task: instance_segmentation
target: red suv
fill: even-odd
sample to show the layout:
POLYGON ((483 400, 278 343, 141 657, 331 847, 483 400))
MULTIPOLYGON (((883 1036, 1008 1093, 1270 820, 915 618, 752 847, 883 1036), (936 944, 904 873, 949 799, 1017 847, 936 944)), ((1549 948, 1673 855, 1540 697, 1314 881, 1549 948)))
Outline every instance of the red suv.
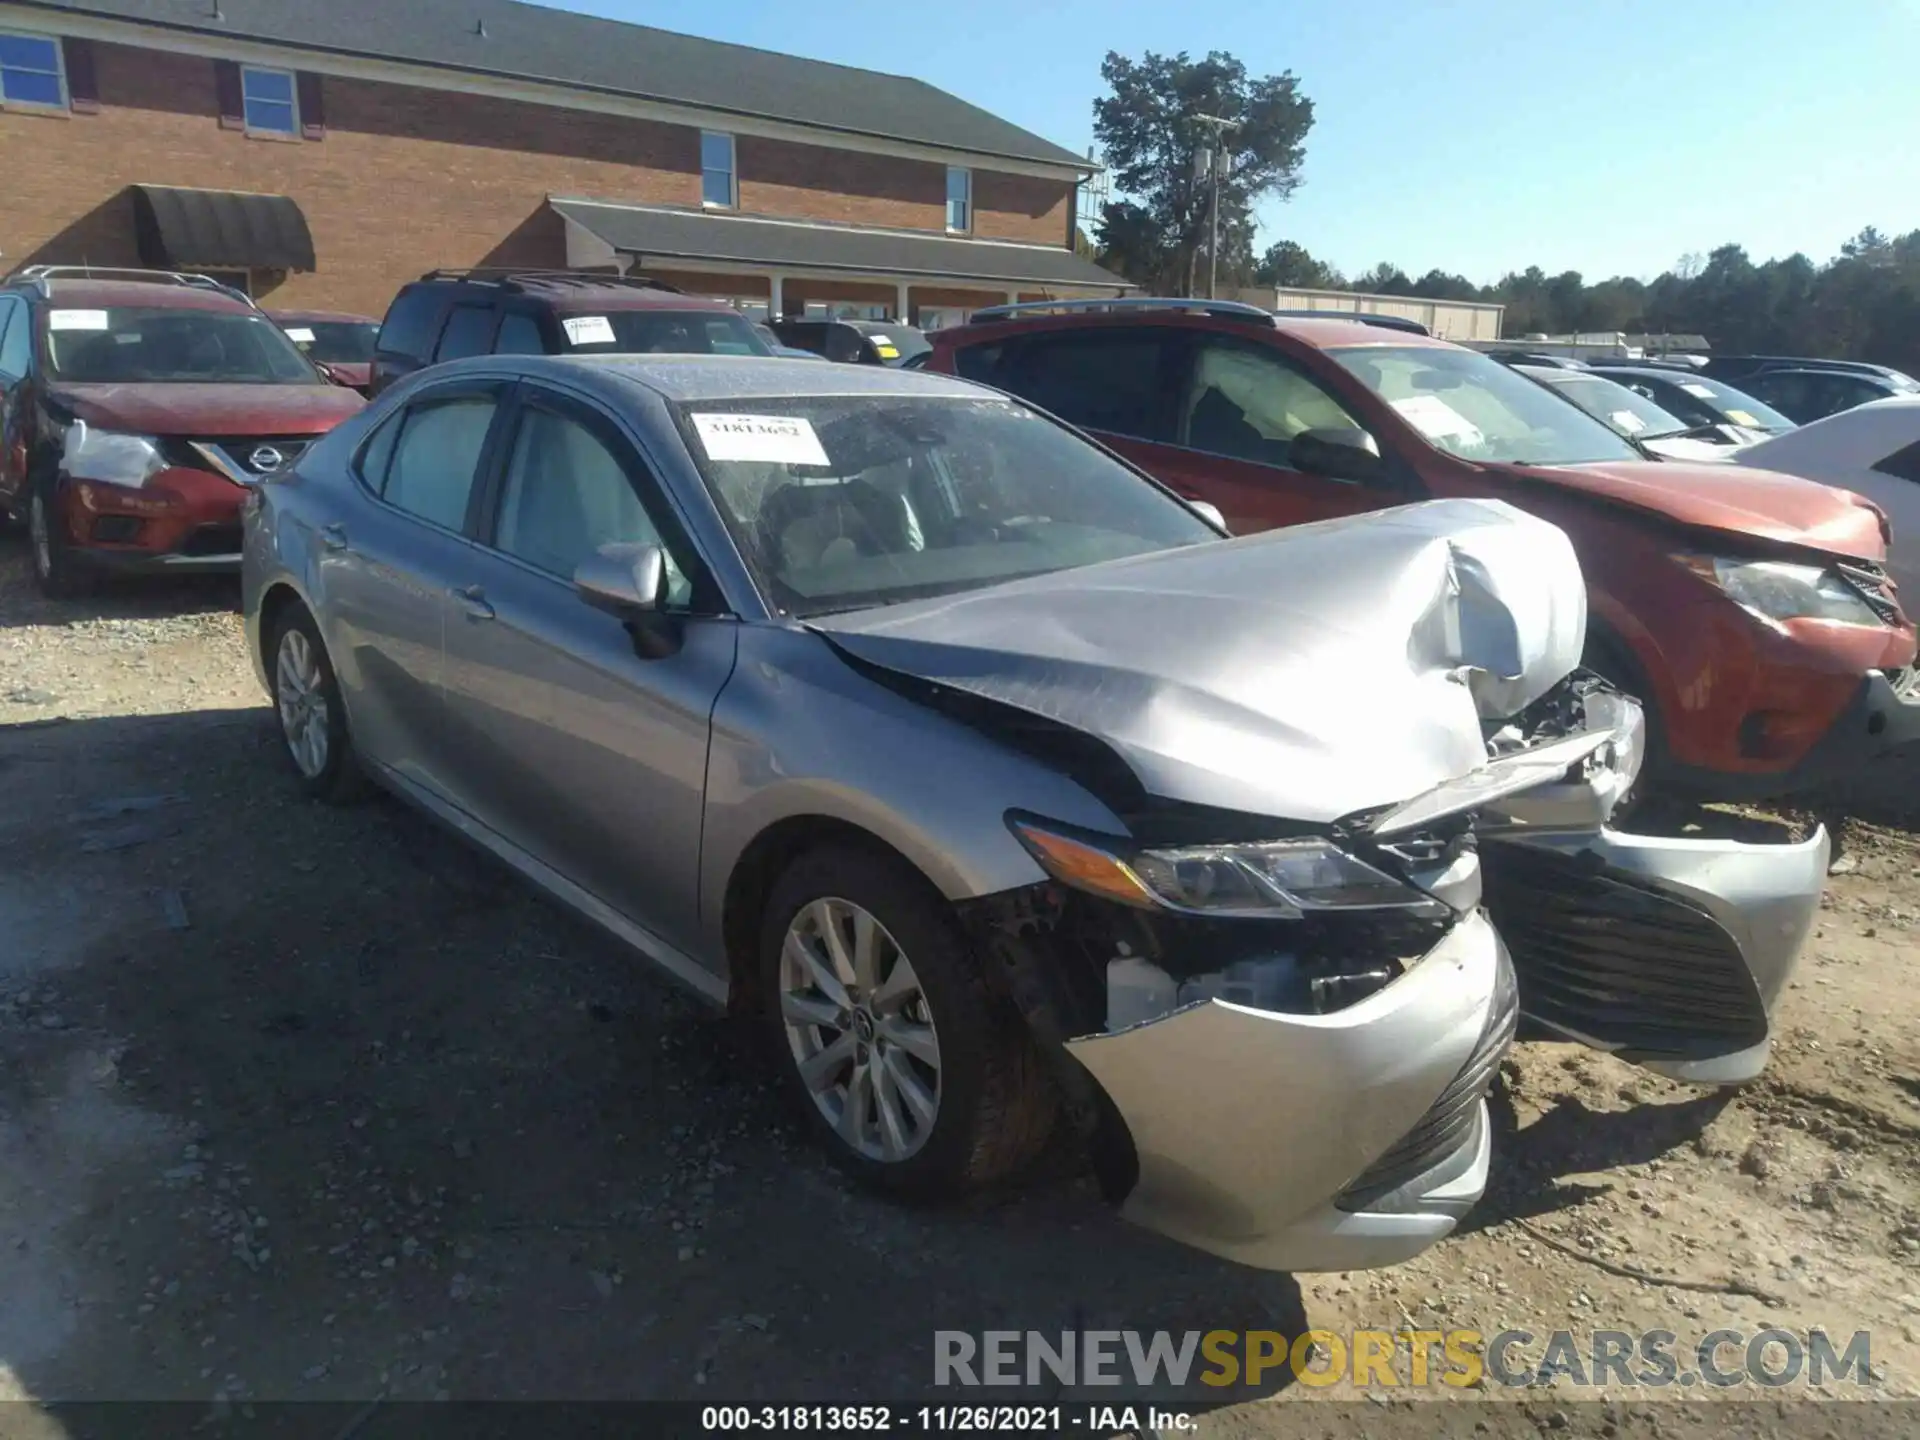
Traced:
POLYGON ((1651 775, 1667 792, 1726 799, 1782 795, 1838 776, 1920 735, 1915 633, 1883 571, 1889 525, 1873 504, 1848 492, 1746 466, 1658 461, 1584 412, 1492 359, 1440 340, 1350 321, 1280 318, 1250 306, 1183 300, 1013 305, 976 313, 969 326, 936 332, 929 366, 1014 393, 1080 427, 1182 495, 1215 506, 1237 534, 1433 498, 1482 497, 1504 500, 1560 525, 1572 538, 1590 590, 1588 664, 1648 702, 1651 775))
POLYGON ((0 288, 0 509, 28 522, 35 576, 44 592, 58 597, 78 593, 102 570, 232 570, 240 568, 242 501, 258 480, 292 462, 313 440, 365 405, 362 397, 327 381, 282 331, 244 296, 207 278, 169 273, 42 266, 20 271, 0 288))

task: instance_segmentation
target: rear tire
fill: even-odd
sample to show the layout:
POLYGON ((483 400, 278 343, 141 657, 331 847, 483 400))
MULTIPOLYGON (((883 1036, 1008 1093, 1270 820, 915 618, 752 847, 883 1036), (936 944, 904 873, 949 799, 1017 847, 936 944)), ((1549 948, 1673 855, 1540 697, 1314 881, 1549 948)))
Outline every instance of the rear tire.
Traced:
POLYGON ((27 523, 31 564, 37 586, 46 598, 59 600, 81 598, 94 588, 96 577, 76 554, 68 538, 53 477, 43 475, 29 488, 27 523))
POLYGON ((837 843, 801 855, 775 883, 762 916, 760 951, 764 1028, 787 1088, 835 1162, 864 1183, 931 1201, 951 1199, 1014 1174, 1044 1150, 1058 1105, 1035 1044, 1009 1003, 989 991, 982 968, 942 897, 904 860, 837 843))
POLYGON ((269 673, 284 751, 302 788, 309 796, 335 805, 359 800, 368 787, 353 747, 337 678, 313 617, 304 605, 291 604, 274 623, 267 650, 269 673))

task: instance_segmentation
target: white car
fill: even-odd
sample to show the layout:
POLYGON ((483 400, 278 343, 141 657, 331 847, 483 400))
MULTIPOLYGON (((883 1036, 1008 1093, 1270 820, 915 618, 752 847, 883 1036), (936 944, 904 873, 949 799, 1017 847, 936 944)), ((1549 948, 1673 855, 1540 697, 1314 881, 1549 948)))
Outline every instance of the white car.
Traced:
POLYGON ((1797 475, 1858 493, 1875 503, 1888 515, 1893 532, 1886 564, 1909 610, 1920 595, 1920 395, 1887 398, 1848 409, 1786 433, 1735 451, 1731 458, 1744 465, 1797 475))

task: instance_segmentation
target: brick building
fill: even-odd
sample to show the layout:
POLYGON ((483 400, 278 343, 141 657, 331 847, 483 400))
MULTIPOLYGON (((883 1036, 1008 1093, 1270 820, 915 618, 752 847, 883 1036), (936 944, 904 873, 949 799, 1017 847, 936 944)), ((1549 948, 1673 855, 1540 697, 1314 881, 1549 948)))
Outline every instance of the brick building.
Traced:
POLYGON ((503 0, 0 0, 0 270, 35 263, 168 266, 216 272, 276 304, 381 313, 398 284, 434 266, 613 264, 789 315, 825 304, 855 304, 931 322, 1005 299, 1118 294, 1126 284, 1073 252, 1074 196, 1088 161, 925 83, 503 0))

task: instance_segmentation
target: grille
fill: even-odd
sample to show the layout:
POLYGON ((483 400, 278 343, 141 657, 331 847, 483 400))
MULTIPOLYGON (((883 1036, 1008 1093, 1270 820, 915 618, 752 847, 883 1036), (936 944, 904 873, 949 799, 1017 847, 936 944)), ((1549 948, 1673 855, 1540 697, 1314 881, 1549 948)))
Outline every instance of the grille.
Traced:
POLYGON ((1440 1167, 1465 1145, 1480 1117, 1480 1105, 1514 1036, 1518 1018, 1518 996, 1513 972, 1503 957, 1498 973, 1491 1011, 1478 1043, 1467 1062, 1413 1129, 1336 1196, 1335 1206, 1349 1212, 1395 1208, 1380 1201, 1440 1167))
POLYGON ((1836 563, 1836 570, 1860 595, 1865 602, 1883 622, 1898 624, 1901 617, 1900 608, 1884 568, 1874 564, 1842 561, 1836 563))
POLYGON ((237 525, 214 525, 201 527, 190 534, 178 553, 192 557, 212 557, 236 555, 241 551, 243 542, 242 529, 237 525))
POLYGON ((201 469, 210 469, 208 457, 198 446, 215 453, 220 467, 228 471, 228 478, 239 478, 244 483, 251 483, 266 475, 280 472, 291 466, 314 442, 312 437, 285 438, 257 437, 198 437, 191 439, 168 439, 162 448, 170 463, 201 469), (265 450, 280 456, 277 465, 255 464, 255 457, 265 450))
POLYGON ((1758 1044, 1768 1032, 1765 1009, 1752 975, 1732 936, 1706 912, 1620 875, 1530 847, 1492 842, 1482 844, 1485 906, 1513 958, 1526 1015, 1618 1049, 1673 1056, 1724 1052, 1758 1044))

